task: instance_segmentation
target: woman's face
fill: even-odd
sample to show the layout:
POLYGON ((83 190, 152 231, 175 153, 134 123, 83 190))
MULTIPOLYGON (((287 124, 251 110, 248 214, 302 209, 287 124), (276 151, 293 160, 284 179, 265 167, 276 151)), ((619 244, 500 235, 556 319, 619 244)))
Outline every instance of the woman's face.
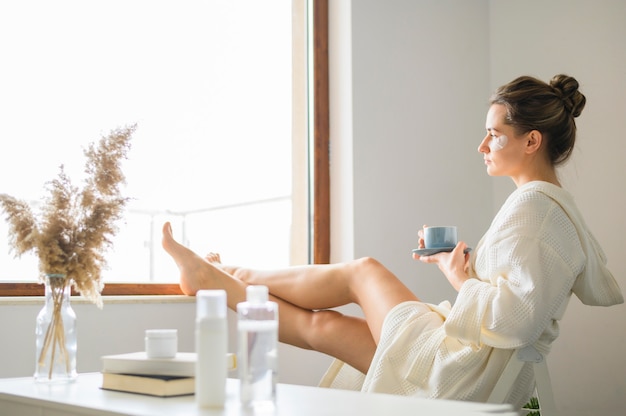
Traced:
POLYGON ((488 111, 486 119, 486 129, 487 133, 485 137, 478 147, 478 151, 483 154, 485 163, 487 167, 487 173, 491 176, 510 176, 514 179, 522 173, 524 153, 525 135, 520 136, 516 135, 513 127, 504 123, 506 112, 506 108, 500 104, 493 104, 488 111))

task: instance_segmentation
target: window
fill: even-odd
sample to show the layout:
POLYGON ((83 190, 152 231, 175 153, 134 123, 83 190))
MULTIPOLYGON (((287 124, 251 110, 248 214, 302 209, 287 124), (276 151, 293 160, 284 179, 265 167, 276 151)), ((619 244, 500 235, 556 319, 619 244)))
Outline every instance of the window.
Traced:
MULTIPOLYGON (((306 79, 305 48, 297 46, 299 36, 292 36, 292 17, 305 15, 304 1, 282 2, 234 1, 204 2, 103 1, 99 2, 53 1, 16 1, 0 7, 0 52, 15 64, 0 68, 0 109, 11 116, 5 124, 0 177, 0 190, 22 199, 38 199, 42 194, 42 184, 54 176, 62 162, 73 180, 82 167, 82 146, 121 124, 138 123, 130 156, 125 165, 128 185, 124 194, 135 198, 116 238, 104 278, 108 288, 111 282, 174 282, 159 289, 176 292, 177 273, 171 259, 160 250, 160 226, 165 219, 173 222, 179 238, 199 253, 215 247, 228 262, 273 267, 307 261, 308 219, 305 185, 306 148, 295 139, 306 132, 304 101, 306 93, 291 88, 292 77, 306 79), (225 62, 237 64, 226 68, 225 62)), ((327 112, 327 94, 315 92, 313 123, 315 175, 312 189, 327 188, 327 112)), ((312 237, 314 262, 328 262, 328 196, 316 189, 314 199, 312 237)), ((31 275, 38 273, 36 258, 12 260, 8 254, 5 221, 0 222, 1 279, 15 281, 20 272, 10 271, 9 260, 31 275)), ((324 18, 315 20, 315 87, 327 85, 327 73, 316 68, 325 65, 326 39, 317 29, 327 27, 324 18)), ((24 294, 25 285, 0 284, 0 293, 24 294)), ((327 16, 327 1, 315 1, 311 7, 317 16, 327 16)), ((147 293, 146 284, 123 285, 131 293, 147 293)))

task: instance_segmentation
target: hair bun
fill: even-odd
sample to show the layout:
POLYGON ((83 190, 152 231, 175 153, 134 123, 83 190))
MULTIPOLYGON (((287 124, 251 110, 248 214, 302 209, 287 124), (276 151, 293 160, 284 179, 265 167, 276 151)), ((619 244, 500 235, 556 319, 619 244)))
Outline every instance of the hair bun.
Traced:
POLYGON ((577 80, 569 75, 559 74, 553 77, 550 81, 550 85, 558 96, 562 99, 566 110, 574 117, 578 117, 581 113, 586 103, 586 97, 578 90, 579 84, 577 80))

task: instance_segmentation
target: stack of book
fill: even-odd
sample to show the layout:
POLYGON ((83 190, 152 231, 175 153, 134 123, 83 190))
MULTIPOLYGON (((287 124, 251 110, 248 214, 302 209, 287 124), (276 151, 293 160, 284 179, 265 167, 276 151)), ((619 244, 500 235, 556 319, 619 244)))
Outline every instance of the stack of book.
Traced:
MULTIPOLYGON (((102 389, 142 394, 163 397, 179 396, 195 394, 195 373, 196 353, 178 352, 174 358, 149 358, 145 352, 135 352, 126 354, 108 355, 102 357, 102 372, 103 378, 102 389)), ((226 358, 228 363, 228 369, 233 370, 236 366, 234 354, 228 354, 226 358)))
POLYGON ((195 388, 195 369, 196 353, 178 353, 172 358, 149 358, 145 352, 132 353, 102 356, 103 389, 136 393, 164 397, 194 394, 195 388))

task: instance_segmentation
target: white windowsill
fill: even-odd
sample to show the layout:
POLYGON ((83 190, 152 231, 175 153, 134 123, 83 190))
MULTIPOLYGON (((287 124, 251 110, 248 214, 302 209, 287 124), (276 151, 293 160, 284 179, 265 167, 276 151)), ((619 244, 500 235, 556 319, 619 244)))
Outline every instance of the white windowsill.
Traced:
MULTIPOLYGON (((139 295, 135 296, 103 296, 104 307, 108 304, 153 304, 176 303, 195 303, 195 297, 182 295, 139 295)), ((44 301, 44 296, 25 296, 23 297, 0 297, 0 306, 9 305, 42 305, 44 301)), ((70 300, 71 304, 91 304, 91 302, 79 296, 72 296, 70 300)))

